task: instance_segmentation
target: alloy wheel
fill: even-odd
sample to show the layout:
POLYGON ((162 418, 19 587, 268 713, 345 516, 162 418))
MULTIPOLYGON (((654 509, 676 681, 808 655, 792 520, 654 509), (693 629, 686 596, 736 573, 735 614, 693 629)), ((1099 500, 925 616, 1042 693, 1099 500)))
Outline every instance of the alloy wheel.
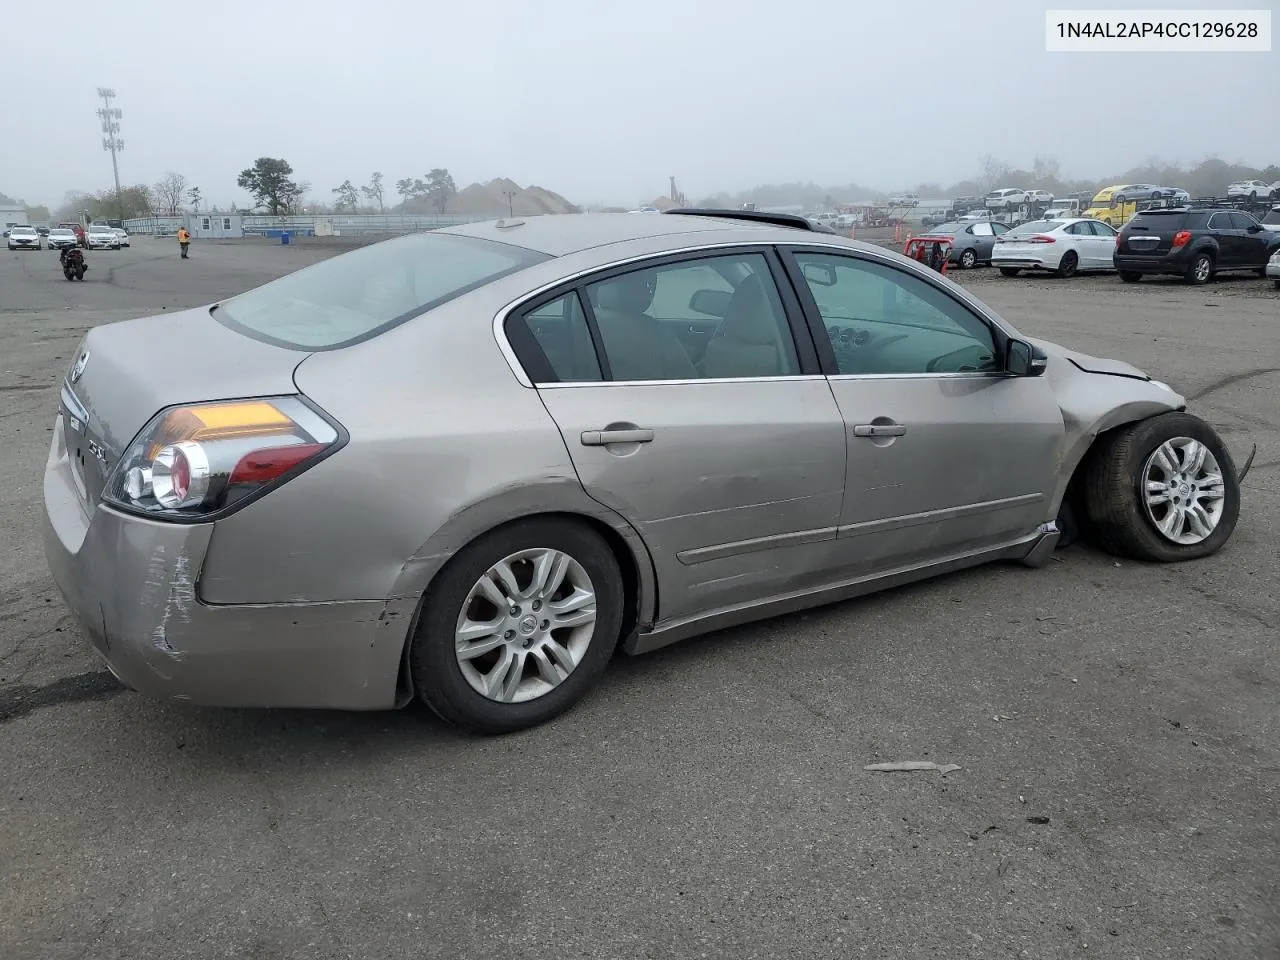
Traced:
POLYGON ((1184 545, 1198 544, 1208 538, 1219 525, 1225 505, 1225 483, 1220 464, 1206 445, 1190 437, 1177 437, 1165 441, 1148 457, 1142 472, 1142 495, 1146 514, 1160 534, 1173 543, 1184 545))
POLYGON ((492 565, 472 587, 464 602, 455 627, 455 656, 463 677, 475 691, 488 699, 504 703, 518 703, 537 699, 559 686, 582 661, 591 643, 597 620, 597 593, 584 567, 569 554, 546 547, 519 551, 492 565))

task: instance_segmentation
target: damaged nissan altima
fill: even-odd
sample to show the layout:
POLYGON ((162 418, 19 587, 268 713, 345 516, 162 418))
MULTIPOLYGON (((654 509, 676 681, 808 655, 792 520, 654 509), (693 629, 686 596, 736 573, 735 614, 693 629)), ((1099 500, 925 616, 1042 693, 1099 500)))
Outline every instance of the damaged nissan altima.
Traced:
POLYGON ((573 214, 468 224, 385 241, 325 261, 208 307, 95 327, 66 371, 44 479, 44 545, 54 578, 89 640, 123 684, 148 695, 201 705, 385 709, 420 699, 451 723, 486 734, 521 730, 563 713, 598 683, 616 649, 639 654, 700 633, 997 560, 1041 566, 1066 534, 1089 539, 1114 554, 1154 563, 1203 558, 1221 549, 1238 523, 1241 475, 1220 436, 1170 387, 1121 362, 1095 358, 1027 337, 951 280, 884 248, 810 230, 804 219, 744 211, 682 211, 655 217, 573 214))

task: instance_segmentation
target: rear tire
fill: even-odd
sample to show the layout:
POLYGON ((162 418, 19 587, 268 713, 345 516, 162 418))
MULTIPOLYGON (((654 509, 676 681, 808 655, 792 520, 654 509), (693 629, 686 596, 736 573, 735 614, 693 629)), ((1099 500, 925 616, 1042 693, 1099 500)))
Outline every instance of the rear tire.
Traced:
POLYGON ((1000 273, 1006 277, 1017 277, 1021 272, 1020 268, 1000 267, 1000 273))
POLYGON ((1069 251, 1061 258, 1059 266, 1055 272, 1057 277, 1066 279, 1074 276, 1078 268, 1078 255, 1073 251, 1069 251))
MULTIPOLYGON (((1091 537, 1108 553, 1148 562, 1173 562, 1201 558, 1216 553, 1232 535, 1238 519, 1240 498, 1237 470, 1229 452, 1214 429, 1200 418, 1181 412, 1169 412, 1118 429, 1090 452, 1084 473, 1083 504, 1091 537), (1209 534, 1193 542, 1181 542, 1159 526, 1160 519, 1179 508, 1174 499, 1180 499, 1213 522, 1209 534), (1208 452, 1199 466, 1187 465, 1199 447, 1208 452), (1162 470, 1160 457, 1169 451, 1175 470, 1162 470), (1147 498, 1164 496, 1164 502, 1148 506, 1147 498)), ((1194 537, 1192 520, 1188 519, 1173 530, 1194 537)), ((1189 515, 1193 510, 1182 505, 1181 512, 1189 515)))
POLYGON ((1207 253, 1202 252, 1193 259, 1184 276, 1185 281, 1192 285, 1204 285, 1213 279, 1213 268, 1214 262, 1212 256, 1207 253))
MULTIPOLYGON (((576 521, 541 517, 514 522, 478 538, 455 555, 430 585, 412 642, 409 663, 418 697, 445 721, 477 733, 489 735, 514 732, 544 723, 572 708, 599 682, 617 645, 622 623, 625 593, 621 570, 608 545, 588 527, 576 521), (523 552, 544 552, 568 558, 576 573, 564 573, 563 582, 582 590, 588 584, 595 616, 588 636, 572 635, 573 628, 549 628, 557 634, 550 656, 538 638, 553 636, 545 627, 525 638, 526 622, 536 620, 563 599, 538 601, 533 594, 511 600, 514 619, 487 599, 491 592, 476 592, 481 581, 497 582, 489 574, 505 562, 507 570, 532 575, 535 561, 527 558, 506 562, 523 552), (490 652, 459 660, 457 634, 464 619, 473 624, 503 621, 492 632, 472 642, 483 643, 490 652), (563 662, 554 652, 572 651, 578 657, 565 676, 549 686, 539 658, 561 666, 563 662), (514 693, 492 697, 476 689, 496 674, 505 674, 514 693), (503 668, 509 658, 514 666, 503 668)), ((512 576, 527 589, 533 584, 512 576)))
POLYGON ((1128 271, 1119 271, 1119 275, 1121 280, 1126 283, 1138 283, 1142 278, 1142 274, 1138 272, 1128 271))

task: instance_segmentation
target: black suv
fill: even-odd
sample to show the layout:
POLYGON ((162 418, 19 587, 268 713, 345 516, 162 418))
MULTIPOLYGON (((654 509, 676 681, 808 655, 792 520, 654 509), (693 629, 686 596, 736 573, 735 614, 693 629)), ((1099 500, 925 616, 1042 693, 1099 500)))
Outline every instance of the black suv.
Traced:
POLYGON ((1188 283, 1204 284, 1223 271, 1251 271, 1263 277, 1270 254, 1280 248, 1280 232, 1267 230, 1252 216, 1236 209, 1152 209, 1139 212, 1117 234, 1113 262, 1123 282, 1136 282, 1145 274, 1181 275, 1188 283))

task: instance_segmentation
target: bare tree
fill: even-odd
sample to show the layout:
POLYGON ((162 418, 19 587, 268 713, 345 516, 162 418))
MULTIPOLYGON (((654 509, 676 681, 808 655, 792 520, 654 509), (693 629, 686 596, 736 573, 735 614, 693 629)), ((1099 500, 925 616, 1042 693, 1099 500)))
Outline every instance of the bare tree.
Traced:
POLYGON ((187 180, 183 175, 169 170, 155 185, 153 191, 156 208, 161 216, 177 216, 183 203, 187 187, 187 180))

